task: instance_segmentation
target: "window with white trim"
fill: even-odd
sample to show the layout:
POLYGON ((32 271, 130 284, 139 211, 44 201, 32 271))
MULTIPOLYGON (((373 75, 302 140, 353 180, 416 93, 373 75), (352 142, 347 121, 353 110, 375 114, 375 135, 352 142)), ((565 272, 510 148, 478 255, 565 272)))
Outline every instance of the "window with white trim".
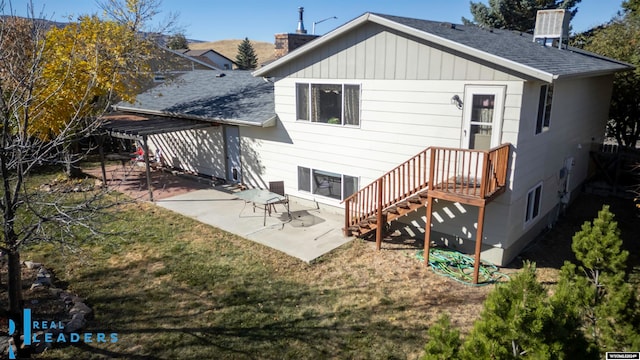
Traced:
POLYGON ((359 126, 360 122, 360 85, 346 84, 320 84, 296 83, 296 115, 298 120, 337 125, 359 126))
POLYGON ((525 217, 525 225, 536 219, 540 215, 540 211, 542 190, 542 183, 540 183, 528 191, 527 195, 527 199, 525 217))
POLYGON ((540 91, 537 117, 535 134, 538 134, 544 131, 548 130, 550 123, 550 119, 552 103, 553 91, 553 85, 547 84, 541 86, 540 91))
POLYGON ((303 167, 298 166, 298 190, 338 200, 342 200, 355 193, 358 189, 358 178, 356 177, 320 170, 303 167))

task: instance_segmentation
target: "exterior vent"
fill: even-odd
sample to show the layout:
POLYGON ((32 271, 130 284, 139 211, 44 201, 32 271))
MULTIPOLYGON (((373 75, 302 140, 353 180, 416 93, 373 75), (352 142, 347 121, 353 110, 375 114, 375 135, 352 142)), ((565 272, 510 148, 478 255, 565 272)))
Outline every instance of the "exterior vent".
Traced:
POLYGON ((569 27, 570 15, 563 9, 557 9, 553 10, 540 10, 537 12, 536 23, 534 31, 534 41, 546 46, 549 45, 556 46, 561 48, 563 43, 568 39, 569 33, 569 27))

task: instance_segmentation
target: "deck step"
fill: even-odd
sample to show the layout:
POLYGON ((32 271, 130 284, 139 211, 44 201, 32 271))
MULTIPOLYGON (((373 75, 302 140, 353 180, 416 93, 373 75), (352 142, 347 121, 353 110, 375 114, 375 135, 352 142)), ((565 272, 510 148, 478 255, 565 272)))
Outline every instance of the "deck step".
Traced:
POLYGON ((383 210, 383 214, 388 215, 388 214, 392 214, 399 215, 399 212, 397 207, 395 206, 391 206, 393 207, 388 208, 385 210, 383 210))
POLYGON ((418 204, 422 205, 423 203, 423 201, 418 194, 407 199, 407 201, 414 204, 418 204))

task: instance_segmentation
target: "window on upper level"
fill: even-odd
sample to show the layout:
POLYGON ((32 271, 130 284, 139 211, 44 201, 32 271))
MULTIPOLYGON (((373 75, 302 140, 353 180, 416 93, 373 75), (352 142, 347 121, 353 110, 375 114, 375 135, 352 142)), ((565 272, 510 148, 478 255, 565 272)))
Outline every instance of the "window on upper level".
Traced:
POLYGON ((360 85, 342 84, 318 84, 298 83, 296 86, 296 115, 298 120, 338 125, 360 126, 360 85))
POLYGON ((552 105, 553 89, 553 85, 546 84, 548 85, 542 85, 540 90, 537 119, 536 125, 536 129, 535 133, 538 134, 544 131, 548 130, 550 123, 551 109, 552 105))

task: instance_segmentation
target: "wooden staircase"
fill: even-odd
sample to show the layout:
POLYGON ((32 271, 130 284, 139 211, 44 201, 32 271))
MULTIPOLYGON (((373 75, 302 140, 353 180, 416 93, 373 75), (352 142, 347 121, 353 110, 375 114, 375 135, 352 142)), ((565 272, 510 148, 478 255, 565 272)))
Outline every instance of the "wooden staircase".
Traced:
POLYGON ((426 206, 430 197, 479 206, 483 206, 505 190, 510 144, 504 144, 487 151, 452 148, 430 147, 422 151, 344 200, 345 206, 345 224, 343 230, 346 236, 364 237, 376 230, 378 248, 380 248, 380 240, 384 225, 426 206))

